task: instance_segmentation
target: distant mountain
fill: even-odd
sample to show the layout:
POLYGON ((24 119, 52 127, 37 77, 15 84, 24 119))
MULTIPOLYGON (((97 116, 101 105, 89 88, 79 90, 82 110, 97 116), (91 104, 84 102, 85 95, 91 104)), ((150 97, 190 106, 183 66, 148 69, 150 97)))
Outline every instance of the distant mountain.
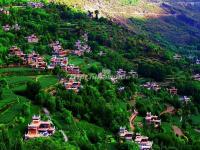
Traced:
POLYGON ((147 0, 94 0, 75 0, 66 2, 61 0, 56 0, 61 2, 66 3, 75 7, 81 7, 86 11, 90 10, 91 11, 99 10, 101 16, 109 18, 113 21, 124 26, 137 33, 142 33, 148 35, 154 39, 162 44, 169 46, 169 45, 176 46, 180 48, 200 49, 200 46, 198 45, 200 37, 200 0, 147 0))
MULTIPOLYGON (((149 26, 152 31, 157 33, 157 32, 161 34, 164 38, 171 42, 175 43, 177 45, 181 46, 194 45, 198 45, 197 49, 199 49, 199 45, 195 44, 199 42, 200 32, 200 2, 199 0, 195 0, 191 1, 191 0, 180 1, 180 0, 176 1, 168 0, 169 1, 165 1, 153 2, 171 15, 167 17, 161 17, 158 19, 157 28, 156 28, 149 26)), ((155 25, 156 22, 154 20, 153 24, 155 25)))

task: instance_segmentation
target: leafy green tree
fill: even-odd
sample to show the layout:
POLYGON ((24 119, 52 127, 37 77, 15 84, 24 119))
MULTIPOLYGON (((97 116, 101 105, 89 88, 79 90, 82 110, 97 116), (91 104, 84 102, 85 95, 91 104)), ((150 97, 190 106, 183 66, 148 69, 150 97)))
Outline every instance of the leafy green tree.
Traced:
POLYGON ((95 12, 95 18, 98 19, 99 17, 99 10, 95 10, 94 14, 95 12))
POLYGON ((3 97, 3 89, 0 85, 0 101, 3 97))
POLYGON ((168 76, 171 72, 170 68, 166 67, 160 63, 153 63, 149 62, 151 63, 140 63, 138 67, 138 73, 143 76, 146 77, 150 77, 156 80, 157 81, 163 81, 166 77, 167 74, 168 76))
POLYGON ((24 146, 26 150, 27 149, 42 150, 40 149, 48 150, 65 150, 66 148, 66 146, 64 145, 60 145, 62 144, 58 142, 53 140, 50 138, 35 138, 37 139, 30 140, 26 142, 24 146))
POLYGON ((25 116, 29 116, 30 114, 30 103, 24 103, 22 107, 22 114, 25 116))
POLYGON ((27 82, 26 91, 26 96, 33 100, 35 100, 36 96, 39 92, 41 88, 41 86, 39 82, 32 81, 28 81, 30 82, 27 82))
POLYGON ((5 78, 1 79, 0 80, 0 86, 3 87, 7 86, 7 82, 5 78))
POLYGON ((70 124, 74 123, 73 116, 71 112, 65 109, 63 109, 62 112, 62 117, 64 121, 68 124, 70 124))
POLYGON ((89 69, 89 70, 91 73, 95 73, 98 74, 102 69, 102 67, 96 65, 92 65, 89 69))
POLYGON ((0 143, 2 143, 2 148, 5 148, 6 146, 6 149, 10 149, 12 145, 11 146, 12 143, 8 133, 8 129, 4 126, 2 126, 0 130, 0 136, 1 134, 0 139, 0 143))

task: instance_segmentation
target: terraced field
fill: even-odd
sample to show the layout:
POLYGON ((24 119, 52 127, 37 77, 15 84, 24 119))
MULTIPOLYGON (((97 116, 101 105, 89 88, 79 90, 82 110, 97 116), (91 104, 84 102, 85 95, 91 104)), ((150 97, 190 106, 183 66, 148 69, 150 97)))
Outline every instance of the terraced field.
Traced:
POLYGON ((26 125, 29 123, 31 118, 33 114, 39 114, 41 110, 39 106, 35 106, 34 104, 31 104, 30 100, 25 97, 16 94, 15 91, 17 91, 24 90, 26 87, 26 83, 29 81, 34 81, 38 77, 38 81, 42 83, 41 85, 44 89, 56 84, 58 79, 54 76, 50 75, 41 75, 44 73, 38 72, 34 72, 36 73, 32 74, 33 70, 29 68, 1 68, 0 71, 0 76, 2 76, 7 83, 7 84, 8 85, 3 88, 3 98, 0 102, 0 124, 5 124, 9 126, 11 134, 14 131, 12 130, 24 133, 26 125), (26 107, 27 105, 30 109, 30 113, 27 115, 23 113, 26 109, 25 105, 26 107), (5 74, 9 74, 10 75, 5 77, 5 74), (21 75, 18 74, 23 74, 21 75))

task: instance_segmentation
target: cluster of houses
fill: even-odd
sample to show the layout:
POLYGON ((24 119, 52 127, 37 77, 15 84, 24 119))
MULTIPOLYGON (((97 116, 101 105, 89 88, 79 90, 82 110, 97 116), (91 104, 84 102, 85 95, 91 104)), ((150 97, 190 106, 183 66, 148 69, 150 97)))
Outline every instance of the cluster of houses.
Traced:
MULTIPOLYGON (((24 65, 28 65, 32 67, 33 68, 39 69, 43 69, 43 70, 47 68, 48 70, 52 70, 53 69, 57 66, 59 66, 65 71, 69 74, 74 75, 80 75, 81 73, 80 69, 79 67, 72 64, 69 64, 68 58, 66 57, 62 57, 65 55, 60 55, 59 51, 62 51, 62 49, 59 45, 58 42, 51 44, 51 47, 52 45, 54 51, 53 52, 54 55, 52 57, 48 66, 44 59, 44 58, 37 53, 33 52, 29 54, 24 54, 22 50, 21 52, 21 49, 15 46, 11 47, 10 50, 10 56, 16 56, 21 59, 24 65)), ((75 82, 77 81, 71 79, 68 81, 66 81, 62 83, 68 91, 69 90, 73 90, 76 92, 78 92, 80 87, 80 82, 75 82)))
POLYGON ((76 80, 72 78, 68 79, 63 78, 60 80, 60 84, 62 84, 65 88, 67 90, 72 90, 77 93, 78 92, 79 92, 81 86, 81 82, 80 81, 76 81, 76 80))
POLYGON ((68 64, 68 59, 69 58, 65 57, 68 53, 68 52, 64 50, 60 42, 58 41, 56 41, 52 43, 51 42, 50 46, 53 50, 52 52, 52 56, 50 65, 48 65, 48 69, 53 69, 58 65, 60 66, 64 69, 68 64))
POLYGON ((127 73, 128 72, 122 69, 118 69, 116 72, 116 75, 112 76, 111 74, 111 70, 108 69, 104 70, 106 69, 102 70, 102 72, 98 74, 98 78, 103 79, 112 79, 110 80, 114 83, 116 83, 118 80, 127 78, 131 77, 135 78, 138 77, 137 71, 136 73, 134 70, 132 70, 127 73))
POLYGON ((133 70, 132 69, 129 73, 128 71, 128 75, 127 72, 122 69, 118 69, 116 73, 116 77, 119 79, 122 78, 126 78, 127 75, 133 77, 137 77, 138 76, 137 72, 136 72, 133 70))
POLYGON ((142 85, 142 86, 147 89, 150 90, 152 90, 157 91, 161 89, 161 87, 159 86, 160 85, 155 82, 148 82, 142 85))
POLYGON ((57 41, 50 44, 50 47, 54 48, 53 49, 53 51, 50 65, 48 65, 47 69, 53 69, 57 66, 59 66, 65 71, 70 74, 75 75, 79 75, 81 72, 79 67, 72 64, 69 64, 68 58, 66 57, 65 57, 69 52, 67 50, 63 50, 63 49, 59 41, 57 41))
MULTIPOLYGON (((157 83, 153 82, 148 82, 142 85, 142 86, 148 89, 148 90, 152 90, 157 91, 161 89, 161 88, 157 83)), ((174 87, 170 87, 172 88, 167 88, 167 91, 172 95, 177 95, 178 93, 178 89, 174 87)), ((187 96, 180 96, 179 100, 182 102, 186 103, 186 104, 190 101, 192 100, 187 96)), ((194 80, 200 81, 200 76, 199 74, 195 74, 197 75, 193 76, 194 80)))
MULTIPOLYGON (((178 95, 178 89, 174 87, 170 87, 172 88, 167 88, 167 92, 168 90, 170 94, 173 95, 178 95)), ((180 101, 186 103, 187 104, 191 99, 187 96, 180 96, 179 99, 180 101)), ((200 81, 200 80, 199 79, 199 81, 200 81)))
MULTIPOLYGON (((79 67, 72 64, 68 64, 68 58, 66 57, 65 56, 69 54, 69 50, 64 50, 62 47, 61 43, 58 41, 51 43, 50 46, 53 49, 51 61, 49 65, 44 61, 44 58, 34 52, 31 54, 25 54, 18 48, 14 46, 10 49, 10 55, 14 55, 20 57, 23 62, 23 64, 27 64, 31 66, 32 67, 40 69, 44 69, 46 68, 50 70, 55 68, 56 66, 60 66, 62 69, 70 74, 75 75, 80 75, 81 73, 80 69, 79 67)), ((82 42, 79 41, 77 45, 77 47, 78 51, 82 53, 86 52, 90 52, 90 47, 86 44, 88 40, 88 38, 87 34, 84 34, 82 38, 83 38, 82 42)), ((31 36, 26 37, 29 44, 30 43, 38 43, 39 39, 35 34, 29 35, 31 36)), ((3 26, 4 30, 4 31, 8 31, 12 28, 16 30, 20 30, 20 26, 17 24, 11 27, 11 26, 7 24, 8 25, 3 26)), ((31 3, 29 4, 36 5, 41 3, 31 3)))
MULTIPOLYGON (((153 82, 148 82, 142 85, 142 86, 148 89, 148 90, 152 90, 157 91, 161 89, 161 88, 157 83, 153 82)), ((178 93, 178 89, 174 87, 170 87, 172 88, 167 88, 167 91, 172 95, 177 95, 178 93)), ((189 97, 185 96, 182 96, 178 99, 182 102, 187 103, 191 100, 189 97)), ((196 80, 199 81, 200 81, 200 75, 198 74, 192 77, 196 80)))
POLYGON ((87 43, 88 41, 88 36, 86 32, 82 37, 82 40, 78 40, 75 44, 76 49, 72 51, 72 54, 79 56, 85 55, 83 54, 85 53, 90 53, 91 52, 91 48, 90 47, 87 43))
MULTIPOLYGON (((135 137, 135 141, 134 139, 135 143, 137 143, 139 145, 140 149, 141 150, 148 150, 152 149, 153 143, 152 141, 149 141, 149 138, 145 136, 141 136, 143 135, 137 133, 135 137)), ((120 127, 119 132, 119 134, 118 132, 120 138, 127 141, 133 141, 133 132, 128 131, 125 127, 120 127)))
MULTIPOLYGON (((80 69, 79 67, 72 64, 69 64, 68 57, 65 56, 69 53, 68 51, 63 49, 60 42, 58 41, 51 43, 50 46, 53 49, 52 56, 50 63, 47 67, 49 69, 53 69, 57 66, 60 66, 62 70, 66 72, 71 75, 80 75, 81 73, 80 69)), ((81 84, 79 81, 75 81, 75 79, 70 78, 69 80, 67 79, 62 78, 61 80, 60 78, 60 83, 64 86, 66 90, 73 90, 74 92, 78 92, 80 88, 81 84)))
POLYGON ((22 50, 16 46, 12 46, 9 50, 9 56, 16 56, 22 60, 24 65, 25 64, 26 64, 25 56, 27 55, 22 52, 24 51, 20 51, 22 50))
POLYGON ((68 58, 66 57, 60 57, 55 55, 53 56, 52 57, 50 61, 50 64, 46 67, 50 70, 53 69, 57 66, 61 66, 62 69, 65 69, 67 67, 68 63, 68 58))
MULTIPOLYGON (((153 141, 150 141, 148 137, 146 136, 142 136, 141 134, 137 133, 136 133, 134 141, 136 143, 139 145, 140 150, 151 150, 153 145, 153 141)), ((145 119, 147 125, 153 125, 155 129, 156 128, 157 128, 161 126, 161 119, 159 119, 159 117, 155 115, 152 115, 151 112, 147 112, 145 119)), ((132 131, 128 131, 125 127, 120 127, 118 134, 121 140, 130 141, 130 142, 133 141, 134 133, 132 131)))
POLYGON ((148 126, 149 125, 154 125, 155 128, 159 127, 161 124, 161 119, 158 118, 158 116, 154 115, 151 114, 151 112, 147 112, 145 119, 145 120, 148 126))
POLYGON ((55 55, 60 57, 64 57, 69 54, 69 50, 64 50, 60 42, 58 41, 51 43, 50 46, 53 50, 52 55, 55 55))
MULTIPOLYGON (((137 133, 136 133, 134 141, 136 143, 139 145, 140 150, 151 150, 153 145, 153 141, 150 141, 148 137, 146 136, 142 136, 141 134, 137 133)), ((156 128, 157 128, 161 126, 161 119, 159 119, 159 117, 155 115, 152 115, 151 112, 147 112, 145 119, 146 124, 149 125, 153 125, 155 129, 156 128)), ((128 131, 125 127, 120 127, 118 134, 121 140, 130 141, 130 142, 133 141, 134 133, 132 131, 128 131)))
POLYGON ((37 8, 41 8, 45 6, 44 5, 42 2, 29 2, 27 3, 29 7, 37 8))
POLYGON ((7 24, 3 26, 3 30, 6 32, 10 31, 11 30, 18 31, 22 28, 17 24, 11 26, 8 24, 7 24))
POLYGON ((68 64, 68 58, 66 57, 61 57, 53 56, 51 59, 51 63, 46 67, 50 70, 53 69, 57 66, 60 66, 62 70, 67 72, 68 74, 75 75, 79 75, 81 74, 80 67, 76 66, 72 64, 68 64))
MULTIPOLYGON (((11 25, 7 24, 3 26, 2 27, 5 32, 7 32, 12 30, 16 31, 19 31, 21 28, 19 24, 17 24, 11 25)), ((35 34, 33 34, 27 37, 26 38, 29 44, 30 43, 38 43, 39 39, 35 34)))
POLYGON ((104 70, 98 74, 98 78, 101 79, 109 79, 114 83, 115 83, 119 80, 122 79, 126 79, 131 77, 135 78, 138 77, 137 71, 136 73, 134 70, 131 70, 131 71, 127 73, 128 72, 122 69, 118 69, 116 72, 116 75, 111 75, 111 70, 107 69, 108 70, 104 70))
POLYGON ((0 14, 2 14, 9 15, 10 13, 10 11, 3 9, 5 8, 0 8, 0 14))
POLYGON ((116 72, 116 75, 111 77, 111 80, 114 84, 115 83, 119 80, 122 79, 130 78, 131 77, 135 78, 138 77, 137 71, 136 73, 134 70, 131 70, 131 71, 127 73, 128 72, 122 69, 118 69, 116 72))
POLYGON ((32 122, 29 124, 28 125, 27 133, 25 135, 25 139, 29 139, 41 137, 47 137, 53 135, 55 132, 55 126, 53 126, 53 124, 50 120, 46 121, 42 121, 40 117, 41 116, 36 116, 35 114, 32 118, 32 122))
POLYGON ((39 55, 40 54, 34 52, 34 50, 32 53, 28 54, 24 54, 22 50, 21 52, 21 49, 15 46, 14 46, 10 48, 9 52, 10 56, 16 56, 22 60, 24 65, 28 65, 34 68, 41 69, 45 69, 47 65, 47 64, 44 60, 44 58, 39 55))
MULTIPOLYGON (((81 73, 80 69, 79 67, 72 64, 69 64, 68 58, 65 56, 70 53, 69 52, 69 51, 63 49, 61 43, 58 41, 51 43, 50 46, 53 49, 51 61, 49 65, 46 67, 49 69, 54 69, 56 66, 60 66, 62 70, 67 72, 68 74, 75 75, 80 75, 81 73)), ((62 78, 61 80, 60 78, 60 83, 64 86, 66 90, 73 90, 74 92, 78 92, 80 88, 81 84, 79 81, 75 81, 75 79, 66 79, 62 78)))
POLYGON ((27 55, 27 61, 28 63, 27 64, 29 65, 33 68, 40 69, 44 69, 42 70, 46 69, 47 65, 47 64, 44 59, 45 58, 41 56, 37 53, 36 53, 33 51, 32 53, 27 55))

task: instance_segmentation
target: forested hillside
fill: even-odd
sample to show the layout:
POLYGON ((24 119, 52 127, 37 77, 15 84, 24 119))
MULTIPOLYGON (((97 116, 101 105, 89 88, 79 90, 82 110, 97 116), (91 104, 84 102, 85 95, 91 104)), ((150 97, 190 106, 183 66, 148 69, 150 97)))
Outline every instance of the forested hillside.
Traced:
POLYGON ((54 0, 57 2, 64 4, 71 5, 74 7, 78 7, 84 10, 88 10, 92 11, 98 9, 101 15, 119 24, 124 26, 137 33, 142 33, 150 36, 150 38, 160 43, 164 46, 173 50, 177 50, 181 51, 185 53, 191 50, 194 51, 199 50, 199 40, 200 34, 199 27, 200 21, 199 23, 200 11, 199 13, 200 4, 199 0, 180 0, 178 1, 168 0, 121 0, 117 1, 113 0, 97 0, 89 1, 91 0, 77 1, 70 1, 54 0))
MULTIPOLYGON (((17 0, 13 1, 0 1, 0 100, 0 149, 5 150, 14 149, 53 150, 70 150, 81 149, 102 150, 106 149, 117 150, 136 150, 142 147, 141 141, 137 141, 138 137, 147 138, 151 148, 155 150, 168 149, 187 150, 200 149, 200 135, 199 131, 200 109, 200 84, 198 55, 192 59, 176 53, 172 46, 166 46, 166 43, 159 42, 144 30, 137 30, 141 22, 133 19, 137 25, 133 28, 125 26, 102 15, 100 9, 94 9, 92 13, 88 11, 83 11, 79 3, 83 2, 85 6, 87 1, 78 1, 76 6, 71 0, 64 3, 43 1, 28 4, 26 0, 17 0), (38 121, 43 125, 36 128, 38 121), (157 118, 149 121, 149 116, 157 118), (34 133, 39 129, 38 133, 34 133)), ((141 5, 140 1, 119 1, 124 5, 141 5)))

